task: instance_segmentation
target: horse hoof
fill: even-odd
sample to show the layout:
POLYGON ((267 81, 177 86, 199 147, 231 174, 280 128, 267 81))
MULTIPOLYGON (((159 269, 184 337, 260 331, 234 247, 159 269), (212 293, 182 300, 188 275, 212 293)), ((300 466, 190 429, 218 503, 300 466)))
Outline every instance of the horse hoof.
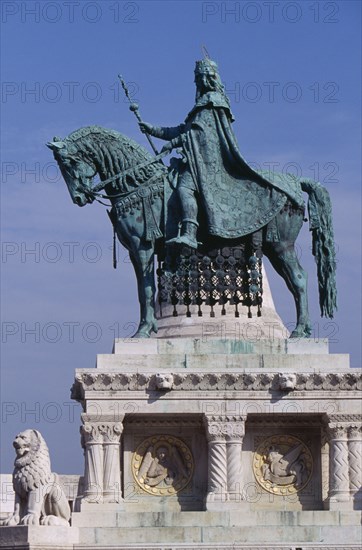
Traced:
POLYGON ((137 331, 132 337, 132 339, 139 339, 150 338, 150 334, 148 332, 142 331, 137 331))
POLYGON ((152 321, 150 322, 144 322, 140 324, 137 331, 137 332, 131 337, 135 339, 138 338, 150 338, 152 332, 157 333, 158 331, 157 321, 152 321))
POLYGON ((289 338, 293 339, 294 338, 310 338, 311 335, 311 331, 307 329, 296 329, 290 334, 289 338))
POLYGON ((291 339, 298 338, 302 338, 303 336, 303 334, 298 331, 294 330, 290 335, 289 338, 291 339))

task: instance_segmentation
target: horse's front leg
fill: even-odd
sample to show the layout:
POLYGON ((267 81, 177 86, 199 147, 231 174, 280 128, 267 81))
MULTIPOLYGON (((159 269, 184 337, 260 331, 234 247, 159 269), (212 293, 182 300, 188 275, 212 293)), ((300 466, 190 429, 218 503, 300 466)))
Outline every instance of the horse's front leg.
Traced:
POLYGON ((155 291, 156 293, 154 274, 154 249, 152 245, 145 247, 141 247, 140 244, 134 250, 130 252, 130 257, 134 267, 137 279, 138 293, 140 308, 140 322, 136 333, 132 338, 149 338, 152 332, 157 333, 157 321, 155 317, 155 291))

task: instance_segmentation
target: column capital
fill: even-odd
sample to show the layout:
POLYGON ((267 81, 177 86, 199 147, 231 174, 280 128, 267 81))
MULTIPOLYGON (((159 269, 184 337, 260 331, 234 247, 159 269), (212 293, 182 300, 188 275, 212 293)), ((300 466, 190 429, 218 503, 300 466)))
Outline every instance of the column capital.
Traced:
POLYGON ((88 421, 84 418, 82 418, 84 424, 80 428, 82 442, 82 446, 93 443, 93 444, 97 444, 118 443, 123 431, 123 426, 122 422, 106 421, 88 421))
POLYGON ((362 422, 357 422, 350 425, 349 424, 348 431, 349 439, 352 440, 361 440, 362 438, 362 422))
POLYGON ((204 415, 204 422, 206 429, 206 433, 208 441, 224 441, 239 440, 243 438, 245 433, 245 422, 246 416, 211 415, 204 415))
POLYGON ((328 432, 331 439, 339 440, 343 440, 348 438, 348 424, 332 423, 328 426, 328 432))
POLYGON ((333 439, 347 439, 349 434, 352 427, 357 427, 361 424, 359 415, 335 414, 331 415, 328 415, 326 419, 326 427, 330 437, 333 439))

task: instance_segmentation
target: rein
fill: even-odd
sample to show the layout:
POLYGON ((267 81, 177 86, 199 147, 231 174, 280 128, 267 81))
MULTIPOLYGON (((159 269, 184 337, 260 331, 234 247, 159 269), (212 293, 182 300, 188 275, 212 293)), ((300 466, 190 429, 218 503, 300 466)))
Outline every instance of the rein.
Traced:
POLYGON ((160 174, 156 174, 150 178, 146 183, 137 188, 124 192, 113 195, 106 195, 96 192, 91 191, 86 187, 83 184, 79 183, 79 186, 84 193, 85 194, 90 196, 99 203, 107 207, 112 206, 106 204, 97 198, 98 197, 104 198, 109 200, 112 198, 126 198, 134 193, 138 193, 142 188, 143 190, 151 185, 154 181, 160 177, 160 174))
POLYGON ((105 186, 112 182, 125 176, 135 171, 143 168, 151 164, 160 160, 169 154, 169 150, 164 152, 159 154, 152 159, 121 172, 112 177, 102 181, 91 189, 86 188, 83 184, 79 184, 82 188, 83 192, 94 197, 95 200, 97 200, 96 196, 107 199, 114 198, 118 198, 123 197, 133 192, 133 190, 120 193, 113 195, 105 195, 98 192, 103 190, 105 186))

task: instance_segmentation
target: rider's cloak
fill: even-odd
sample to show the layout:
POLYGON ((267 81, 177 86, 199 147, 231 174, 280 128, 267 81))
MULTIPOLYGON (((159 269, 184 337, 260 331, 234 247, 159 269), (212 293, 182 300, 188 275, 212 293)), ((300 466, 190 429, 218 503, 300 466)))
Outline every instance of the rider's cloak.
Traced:
POLYGON ((227 99, 223 94, 216 92, 209 92, 200 97, 183 124, 176 128, 165 128, 162 137, 168 139, 177 137, 178 145, 182 145, 195 186, 198 192, 206 217, 209 234, 225 238, 237 238, 251 233, 268 224, 284 206, 289 197, 296 206, 305 207, 297 177, 287 174, 280 174, 257 171, 252 168, 241 155, 231 125, 233 118, 227 99))

